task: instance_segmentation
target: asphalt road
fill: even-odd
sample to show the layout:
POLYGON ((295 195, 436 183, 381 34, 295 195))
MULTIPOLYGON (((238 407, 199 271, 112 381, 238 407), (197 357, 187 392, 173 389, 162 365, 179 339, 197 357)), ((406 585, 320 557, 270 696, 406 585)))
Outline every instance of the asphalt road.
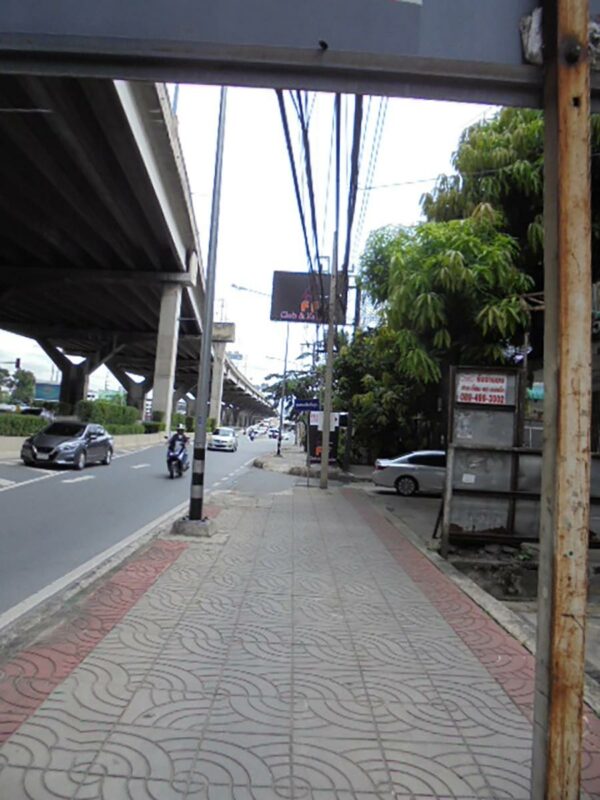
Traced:
MULTIPOLYGON (((173 509, 189 497, 191 471, 179 479, 169 480, 166 468, 166 446, 160 445, 138 451, 117 454, 110 466, 91 466, 80 472, 61 469, 32 469, 18 463, 0 462, 0 614, 11 608, 173 509)), ((206 489, 241 488, 246 481, 253 482, 251 461, 258 455, 275 450, 276 442, 260 438, 252 442, 241 436, 236 454, 211 451, 207 454, 206 489)), ((279 476, 271 474, 276 482, 279 476)))

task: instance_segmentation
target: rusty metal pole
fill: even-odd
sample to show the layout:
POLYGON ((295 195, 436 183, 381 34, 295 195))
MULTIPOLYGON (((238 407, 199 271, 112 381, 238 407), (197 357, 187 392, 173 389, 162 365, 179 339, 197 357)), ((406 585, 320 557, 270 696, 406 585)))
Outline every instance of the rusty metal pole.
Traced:
POLYGON ((591 370, 590 89, 588 47, 589 0, 548 0, 544 3, 545 101, 545 183, 544 188, 545 266, 544 447, 541 508, 541 547, 538 598, 538 627, 535 700, 532 797, 538 800, 578 800, 580 783, 588 555, 591 370))

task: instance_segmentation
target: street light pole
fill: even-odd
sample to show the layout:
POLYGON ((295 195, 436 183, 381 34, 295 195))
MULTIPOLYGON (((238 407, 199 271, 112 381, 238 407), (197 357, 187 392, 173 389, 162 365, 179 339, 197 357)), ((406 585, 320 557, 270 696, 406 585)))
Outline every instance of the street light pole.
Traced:
POLYGON ((330 274, 329 305, 326 366, 323 409, 320 489, 328 489, 328 484, 330 438, 333 380, 334 343, 336 326, 337 298, 338 233, 339 229, 340 205, 340 184, 341 96, 338 92, 335 99, 336 137, 336 188, 335 227, 330 274))
POLYGON ((290 328, 289 323, 287 323, 286 330, 286 339, 284 363, 284 368, 282 384, 281 401, 279 420, 279 428, 277 446, 277 456, 281 456, 282 432, 284 411, 284 407, 286 395, 287 369, 288 360, 289 334, 290 328))
POLYGON ((204 326, 201 347, 201 358, 199 367, 197 397, 197 416, 194 443, 192 478, 189 520, 201 521, 203 517, 205 458, 206 452, 206 433, 207 411, 211 370, 212 330, 213 324, 217 250, 225 128, 227 88, 221 88, 212 204, 204 312, 204 326))

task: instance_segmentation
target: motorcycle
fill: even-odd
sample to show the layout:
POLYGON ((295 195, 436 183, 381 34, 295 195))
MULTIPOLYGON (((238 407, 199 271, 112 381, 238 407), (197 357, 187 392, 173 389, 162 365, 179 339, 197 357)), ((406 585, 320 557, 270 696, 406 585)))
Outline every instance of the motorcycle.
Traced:
POLYGON ((167 454, 167 465, 169 476, 172 479, 176 477, 181 477, 185 471, 189 468, 189 460, 185 442, 175 442, 169 446, 167 454))
POLYGON ((253 441, 256 435, 256 434, 254 430, 250 430, 248 433, 248 437, 251 442, 253 441))

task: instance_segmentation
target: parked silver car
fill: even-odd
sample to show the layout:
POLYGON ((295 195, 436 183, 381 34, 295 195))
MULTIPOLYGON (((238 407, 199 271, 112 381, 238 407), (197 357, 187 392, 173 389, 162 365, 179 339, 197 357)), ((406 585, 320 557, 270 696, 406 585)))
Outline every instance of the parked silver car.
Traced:
POLYGON ((403 496, 409 496, 419 492, 435 494, 442 494, 444 487, 446 468, 446 454, 442 451, 415 451, 393 459, 380 459, 376 461, 372 479, 376 485, 396 489, 397 493, 403 496))

